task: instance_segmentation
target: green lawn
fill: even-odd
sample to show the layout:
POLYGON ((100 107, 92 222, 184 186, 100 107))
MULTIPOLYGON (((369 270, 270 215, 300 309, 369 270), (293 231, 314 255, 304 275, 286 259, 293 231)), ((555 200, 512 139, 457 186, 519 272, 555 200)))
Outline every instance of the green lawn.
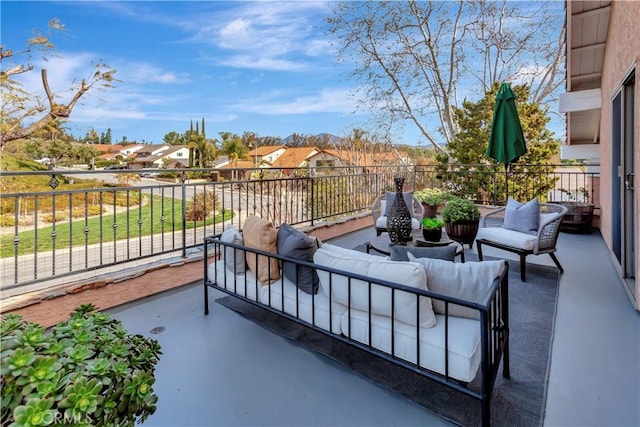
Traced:
MULTIPOLYGON (((87 244, 99 243, 102 233, 102 242, 114 242, 114 232, 113 223, 117 224, 115 231, 115 240, 138 237, 154 233, 178 231, 182 229, 181 212, 181 200, 164 198, 164 207, 160 197, 154 197, 151 202, 140 208, 131 209, 127 212, 115 214, 104 214, 100 217, 89 218, 86 223, 84 219, 71 221, 66 220, 56 223, 56 249, 68 248, 71 242, 76 246, 85 244, 85 224, 88 228, 87 244), (161 218, 164 214, 165 219, 163 227, 161 218)), ((43 228, 39 228, 37 236, 38 242, 37 249, 38 253, 53 250, 53 241, 51 237, 53 226, 43 228)), ((31 230, 19 233, 19 255, 34 253, 35 239, 35 232, 31 230)), ((13 234, 0 237, 0 258, 14 256, 13 234)), ((224 211, 224 216, 220 214, 207 219, 206 223, 211 224, 233 218, 233 211, 224 211)), ((186 225, 188 229, 204 225, 204 221, 188 221, 186 225)))

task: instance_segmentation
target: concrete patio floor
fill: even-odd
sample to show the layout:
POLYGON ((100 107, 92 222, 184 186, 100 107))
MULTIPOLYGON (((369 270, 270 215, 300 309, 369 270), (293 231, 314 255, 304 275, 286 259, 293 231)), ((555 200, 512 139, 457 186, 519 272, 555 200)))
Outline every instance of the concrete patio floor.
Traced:
MULTIPOLYGON (((380 426, 450 425, 422 407, 372 383, 336 363, 293 344, 214 302, 222 294, 216 291, 210 293, 210 316, 203 316, 202 286, 199 282, 109 310, 132 332, 159 339, 164 353, 157 367, 155 390, 159 397, 158 411, 143 425, 150 426, 380 426), (158 334, 150 334, 151 329, 162 325, 166 330, 158 334)), ((596 231, 587 235, 560 233, 558 257, 566 270, 561 277, 544 422, 544 426, 640 426, 640 313, 634 310, 616 274, 600 234, 596 231)), ((375 235, 374 229, 366 229, 331 240, 335 244, 349 248, 365 243, 375 235)), ((549 256, 528 257, 528 262, 553 265, 549 256)), ((511 254, 487 247, 486 255, 511 258, 511 254)))

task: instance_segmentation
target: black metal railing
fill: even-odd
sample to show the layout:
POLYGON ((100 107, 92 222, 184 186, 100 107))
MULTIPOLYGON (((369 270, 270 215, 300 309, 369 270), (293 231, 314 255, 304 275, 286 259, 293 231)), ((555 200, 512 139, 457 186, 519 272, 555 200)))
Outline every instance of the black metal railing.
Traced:
MULTIPOLYGON (((407 190, 438 187, 481 204, 498 205, 505 203, 505 171, 503 166, 458 165, 434 166, 402 166, 333 167, 286 169, 267 168, 226 170, 226 179, 220 179, 221 171, 213 169, 151 170, 159 175, 153 179, 140 178, 141 170, 89 171, 63 170, 28 172, 3 172, 1 179, 17 188, 35 178, 48 182, 50 191, 4 191, 0 196, 0 263, 2 267, 0 280, 3 296, 25 293, 32 289, 61 283, 76 275, 96 275, 121 269, 125 263, 145 264, 171 255, 185 257, 201 248, 203 237, 221 232, 228 222, 240 227, 249 214, 269 219, 277 226, 283 223, 312 226, 345 217, 369 213, 373 202, 381 193, 394 190, 393 177, 403 176, 407 190)), ((545 201, 590 199, 598 205, 598 178, 597 165, 586 167, 553 165, 541 167, 528 165, 509 170, 509 195, 521 200, 539 197, 545 201)))

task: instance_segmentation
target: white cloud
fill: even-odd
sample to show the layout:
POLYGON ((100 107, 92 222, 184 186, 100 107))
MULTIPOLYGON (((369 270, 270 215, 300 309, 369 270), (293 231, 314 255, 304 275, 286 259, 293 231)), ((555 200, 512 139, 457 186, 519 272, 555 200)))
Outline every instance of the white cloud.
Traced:
POLYGON ((243 2, 241 7, 232 7, 218 12, 213 16, 207 16, 208 22, 198 27, 193 39, 208 43, 220 49, 213 54, 209 54, 209 58, 216 57, 218 62, 227 66, 241 68, 261 68, 271 70, 280 70, 297 71, 307 69, 309 60, 313 57, 318 56, 327 49, 328 43, 318 38, 316 27, 327 11, 326 3, 316 2, 267 2, 247 3, 243 2), (228 53, 229 57, 223 57, 228 53))
POLYGON ((235 111, 255 113, 270 115, 289 114, 287 115, 318 113, 341 113, 348 114, 355 110, 355 105, 348 89, 324 89, 319 92, 311 95, 288 98, 288 94, 280 92, 273 92, 267 95, 262 98, 245 100, 230 106, 230 111, 235 111))
POLYGON ((126 62, 120 59, 117 65, 113 67, 118 70, 117 77, 123 81, 137 83, 141 82, 148 83, 179 84, 191 82, 190 76, 186 73, 176 74, 176 73, 164 70, 157 66, 149 63, 139 62, 126 62))
POLYGON ((307 63, 291 61, 286 59, 280 59, 269 57, 256 57, 245 55, 237 55, 218 61, 222 65, 236 68, 259 69, 264 70, 287 71, 299 71, 308 68, 307 63))

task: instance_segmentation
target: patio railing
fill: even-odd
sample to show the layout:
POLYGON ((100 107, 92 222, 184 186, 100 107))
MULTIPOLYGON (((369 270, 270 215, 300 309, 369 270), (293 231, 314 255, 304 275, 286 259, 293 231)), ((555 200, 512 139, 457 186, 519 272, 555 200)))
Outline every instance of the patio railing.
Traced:
MULTIPOLYGON (((0 195, 0 240, 1 288, 3 297, 20 294, 65 282, 120 270, 132 264, 139 267, 172 256, 186 257, 201 248, 203 237, 221 232, 229 222, 240 227, 248 214, 270 219, 276 226, 284 223, 313 226, 344 217, 368 214, 376 197, 385 191, 392 191, 394 176, 404 176, 407 188, 438 187, 488 206, 505 203, 505 171, 503 166, 448 165, 444 166, 384 166, 283 169, 239 169, 228 172, 227 180, 219 180, 219 169, 154 170, 162 175, 152 180, 138 177, 148 170, 88 171, 64 170, 29 172, 3 172, 2 179, 16 182, 30 176, 46 175, 51 191, 4 193, 0 195), (176 178, 161 178, 163 173, 176 178)), ((588 198, 598 206, 596 195, 599 175, 596 164, 586 167, 553 165, 544 167, 524 166, 509 171, 509 195, 522 200, 537 197, 552 201, 588 198)))

